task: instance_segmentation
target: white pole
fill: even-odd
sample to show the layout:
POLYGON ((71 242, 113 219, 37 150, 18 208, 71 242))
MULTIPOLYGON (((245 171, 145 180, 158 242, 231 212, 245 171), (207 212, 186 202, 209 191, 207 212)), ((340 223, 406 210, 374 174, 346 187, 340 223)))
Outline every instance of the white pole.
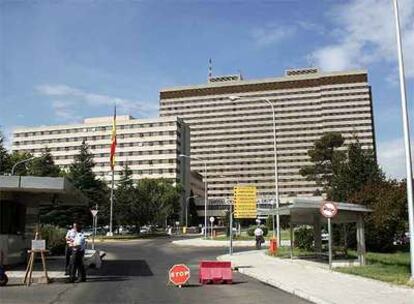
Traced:
POLYGON ((230 242, 229 251, 229 255, 232 255, 233 251, 233 209, 232 207, 233 203, 234 202, 230 201, 230 215, 229 213, 230 219, 230 224, 229 222, 230 230, 229 234, 230 242))
POLYGON ((396 32, 398 55, 399 68, 400 88, 401 100, 402 114, 404 137, 406 164, 407 188, 407 197, 408 205, 409 223, 410 245, 411 275, 411 280, 414 281, 414 204, 413 200, 412 167, 411 155, 409 119, 408 115, 407 106, 405 82, 405 77, 403 56, 402 43, 400 32, 399 9, 397 0, 393 0, 394 8, 396 32))
POLYGON ((332 269, 332 239, 331 222, 331 218, 328 218, 328 242, 329 260, 329 269, 332 269))
MULTIPOLYGON (((271 101, 267 99, 262 99, 266 102, 271 106, 273 118, 273 126, 274 148, 274 171, 275 189, 275 193, 276 207, 278 210, 279 206, 279 201, 278 180, 278 170, 277 165, 278 167, 277 156, 277 151, 276 130, 276 125, 275 112, 274 107, 271 101)), ((280 238, 280 217, 278 213, 276 216, 276 230, 277 242, 279 248, 280 246, 281 241, 280 238)), ((273 213, 272 217, 273 231, 273 239, 275 236, 275 216, 273 213)))

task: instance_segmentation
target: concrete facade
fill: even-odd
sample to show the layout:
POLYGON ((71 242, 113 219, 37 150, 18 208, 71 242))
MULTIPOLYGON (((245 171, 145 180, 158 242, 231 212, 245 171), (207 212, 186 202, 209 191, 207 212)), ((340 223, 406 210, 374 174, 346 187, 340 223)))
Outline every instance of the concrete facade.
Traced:
MULTIPOLYGON (((337 73, 323 73, 316 69, 304 69, 300 70, 288 70, 283 77, 255 80, 244 80, 240 77, 217 77, 210 79, 209 84, 161 89, 160 95, 160 117, 175 115, 181 116, 191 129, 191 155, 207 161, 208 199, 225 201, 233 196, 233 187, 237 184, 245 184, 256 185, 260 199, 274 199, 274 169, 273 124, 271 107, 262 98, 270 100, 274 106, 276 115, 277 157, 278 162, 279 190, 281 202, 289 196, 311 196, 318 188, 314 182, 308 181, 298 173, 301 167, 310 164, 307 152, 324 133, 332 131, 340 132, 346 140, 345 144, 349 144, 355 134, 365 149, 375 149, 371 91, 366 71, 353 71, 337 73), (240 99, 231 101, 235 94, 240 99)), ((203 162, 192 158, 191 169, 203 174, 203 162)))

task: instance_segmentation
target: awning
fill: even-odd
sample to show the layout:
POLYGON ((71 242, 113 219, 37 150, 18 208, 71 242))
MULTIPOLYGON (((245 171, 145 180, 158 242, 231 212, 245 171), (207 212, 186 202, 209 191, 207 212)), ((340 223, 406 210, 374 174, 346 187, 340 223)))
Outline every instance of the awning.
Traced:
POLYGON ((15 198, 20 198, 19 201, 26 202, 33 202, 38 203, 41 205, 58 205, 81 206, 86 206, 88 203, 88 199, 77 189, 72 185, 66 177, 46 177, 24 176, 0 176, 0 199, 6 199, 11 196, 15 198))

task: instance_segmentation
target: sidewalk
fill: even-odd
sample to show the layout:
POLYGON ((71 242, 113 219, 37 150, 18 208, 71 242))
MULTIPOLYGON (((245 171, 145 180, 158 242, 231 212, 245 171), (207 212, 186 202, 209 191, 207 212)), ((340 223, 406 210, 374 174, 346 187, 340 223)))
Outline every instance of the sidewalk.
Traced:
MULTIPOLYGON (((63 279, 67 278, 64 272, 64 256, 46 256, 47 273, 49 278, 55 280, 63 279)), ((101 258, 98 257, 97 252, 102 257, 107 254, 103 251, 94 251, 87 249, 84 258, 85 264, 85 268, 92 264, 99 269, 102 263, 101 258)), ((11 279, 22 279, 25 277, 26 269, 26 264, 21 264, 6 272, 7 276, 11 279)), ((38 255, 35 264, 35 268, 33 272, 32 277, 35 282, 40 278, 44 276, 44 274, 39 256, 38 255)))
POLYGON ((247 251, 231 255, 223 255, 216 258, 219 260, 226 260, 232 262, 233 267, 237 267, 239 272, 259 280, 263 282, 318 304, 347 304, 351 303, 366 304, 410 304, 414 303, 414 288, 396 286, 382 282, 351 275, 340 273, 298 261, 271 257, 266 255, 265 251, 247 251))

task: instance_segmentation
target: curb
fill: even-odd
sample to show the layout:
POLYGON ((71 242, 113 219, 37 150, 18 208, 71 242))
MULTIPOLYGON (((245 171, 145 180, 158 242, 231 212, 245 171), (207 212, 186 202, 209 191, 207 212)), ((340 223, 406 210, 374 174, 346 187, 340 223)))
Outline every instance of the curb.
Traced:
MULTIPOLYGON (((193 240, 177 240, 170 242, 174 245, 178 246, 197 247, 224 247, 228 248, 229 246, 229 242, 230 241, 226 240, 221 241, 215 240, 191 239, 193 240)), ((233 247, 250 247, 253 249, 255 246, 255 242, 253 241, 233 241, 233 247), (247 242, 245 243, 239 243, 241 242, 247 242)), ((269 244, 264 244, 263 243, 262 248, 268 248, 269 244)))

